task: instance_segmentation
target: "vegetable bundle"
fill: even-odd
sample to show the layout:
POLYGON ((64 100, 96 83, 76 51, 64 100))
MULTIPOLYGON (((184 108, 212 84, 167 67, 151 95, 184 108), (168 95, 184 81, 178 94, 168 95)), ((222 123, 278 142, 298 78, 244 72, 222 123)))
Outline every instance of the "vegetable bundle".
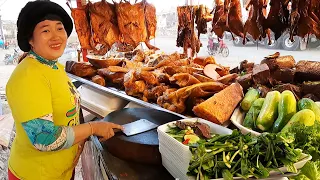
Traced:
POLYGON ((228 179, 238 176, 246 179, 250 177, 261 178, 265 178, 269 176, 270 171, 274 170, 277 171, 279 167, 287 166, 288 172, 297 172, 294 163, 300 160, 302 151, 298 149, 294 149, 291 144, 293 142, 283 138, 280 135, 272 133, 265 133, 258 137, 254 137, 249 134, 244 135, 235 129, 231 135, 215 135, 211 138, 206 140, 205 142, 202 141, 196 144, 190 145, 190 149, 193 155, 190 163, 188 175, 196 176, 199 179, 221 178, 228 179))

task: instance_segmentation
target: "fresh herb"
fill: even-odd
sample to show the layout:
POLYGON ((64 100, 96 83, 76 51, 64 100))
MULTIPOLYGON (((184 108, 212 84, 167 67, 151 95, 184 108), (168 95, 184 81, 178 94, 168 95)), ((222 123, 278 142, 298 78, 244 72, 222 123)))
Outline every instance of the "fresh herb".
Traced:
POLYGON ((301 169, 301 173, 297 176, 291 179, 308 180, 306 179, 315 180, 319 180, 320 178, 320 122, 315 120, 315 124, 312 126, 305 126, 304 124, 300 123, 296 123, 291 126, 286 132, 281 134, 281 139, 282 137, 285 141, 294 142, 292 145, 293 148, 298 148, 302 149, 303 153, 312 155, 312 160, 311 162, 307 162, 305 166, 301 169))
POLYGON ((205 143, 201 143, 196 147, 189 146, 193 155, 189 167, 188 175, 194 176, 198 179, 204 179, 205 177, 212 178, 217 178, 232 179, 232 177, 238 176, 246 179, 250 177, 261 178, 268 178, 270 170, 278 170, 279 167, 286 166, 290 172, 297 172, 293 164, 299 160, 301 156, 301 150, 297 150, 293 148, 292 144, 288 142, 278 134, 265 133, 258 137, 254 137, 249 134, 245 135, 241 134, 238 130, 234 130, 232 134, 228 135, 216 135, 209 139, 205 143))

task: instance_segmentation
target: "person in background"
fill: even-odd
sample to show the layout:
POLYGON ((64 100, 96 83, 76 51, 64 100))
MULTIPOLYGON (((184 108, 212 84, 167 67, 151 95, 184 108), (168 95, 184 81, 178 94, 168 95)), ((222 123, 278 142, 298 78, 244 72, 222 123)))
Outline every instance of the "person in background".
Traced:
POLYGON ((1 37, 0 42, 0 48, 4 49, 4 41, 1 37))
POLYGON ((12 145, 8 165, 8 174, 9 180, 15 180, 19 179, 28 180, 69 180, 74 178, 74 168, 78 161, 85 140, 91 135, 95 135, 101 137, 101 141, 106 140, 114 135, 114 129, 118 129, 123 130, 122 126, 106 122, 92 122, 80 124, 80 96, 77 90, 71 82, 66 73, 63 66, 56 61, 63 53, 66 46, 67 38, 71 33, 73 28, 73 24, 69 15, 62 7, 55 3, 48 1, 33 1, 28 3, 22 8, 17 21, 17 27, 18 31, 17 38, 19 47, 22 51, 26 52, 12 74, 6 86, 6 93, 9 106, 10 106, 15 123, 16 131, 16 135, 12 145))

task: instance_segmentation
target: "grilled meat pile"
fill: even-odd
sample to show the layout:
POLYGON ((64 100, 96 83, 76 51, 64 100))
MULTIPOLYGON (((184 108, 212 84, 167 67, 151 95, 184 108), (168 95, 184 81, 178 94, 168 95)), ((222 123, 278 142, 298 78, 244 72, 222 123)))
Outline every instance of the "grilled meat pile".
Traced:
POLYGON ((185 58, 184 54, 175 53, 171 54, 156 54, 152 51, 146 51, 136 50, 131 53, 130 58, 123 57, 100 59, 89 58, 89 63, 78 63, 71 61, 66 62, 66 71, 94 82, 109 87, 115 87, 119 89, 124 90, 126 94, 140 99, 147 102, 156 103, 160 106, 169 110, 179 113, 194 115, 205 118, 216 123, 221 124, 228 120, 236 106, 242 98, 242 87, 238 84, 232 86, 238 76, 235 74, 229 74, 229 68, 220 65, 216 63, 213 57, 199 57, 195 59, 185 58), (214 101, 219 101, 219 104, 226 106, 220 110, 217 105, 208 107, 204 104, 215 104, 214 101), (218 78, 214 79, 209 76, 213 73, 217 74, 218 78))
POLYGON ((110 3, 105 0, 100 0, 102 1, 93 3, 89 2, 86 6, 79 8, 71 8, 69 4, 71 10, 79 40, 82 48, 89 50, 93 50, 93 54, 102 55, 109 51, 114 43, 118 43, 121 50, 128 50, 135 48, 141 42, 145 42, 149 49, 158 49, 150 44, 149 40, 155 38, 155 33, 157 24, 155 7, 144 0, 138 3, 130 4, 130 2, 126 1, 118 3, 110 3))
POLYGON ((308 61, 300 61, 296 63, 295 59, 291 56, 280 56, 280 53, 276 53, 268 56, 263 59, 260 64, 248 63, 250 62, 246 61, 241 62, 240 67, 241 68, 237 67, 230 72, 235 73, 242 74, 237 78, 237 82, 242 85, 245 92, 249 87, 254 87, 260 89, 263 98, 269 91, 276 90, 282 92, 285 90, 289 90, 293 92, 298 100, 305 97, 311 98, 315 101, 320 101, 320 62, 308 61))

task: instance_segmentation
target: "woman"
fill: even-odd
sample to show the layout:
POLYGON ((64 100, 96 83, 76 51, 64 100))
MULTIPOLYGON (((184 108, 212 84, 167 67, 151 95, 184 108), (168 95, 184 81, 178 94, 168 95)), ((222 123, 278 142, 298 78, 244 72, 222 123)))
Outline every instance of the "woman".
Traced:
POLYGON ((72 20, 62 7, 55 3, 48 1, 35 1, 33 2, 28 2, 24 8, 20 12, 17 23, 18 33, 17 38, 20 49, 29 54, 21 61, 12 74, 7 84, 6 91, 7 98, 15 121, 16 131, 16 136, 12 146, 9 161, 9 179, 39 180, 50 179, 68 180, 72 178, 73 171, 78 159, 78 155, 81 151, 78 145, 82 143, 91 135, 101 136, 102 140, 106 140, 114 135, 114 129, 123 129, 120 125, 104 122, 93 122, 79 125, 80 98, 76 88, 72 84, 66 74, 62 65, 57 63, 57 59, 63 54, 68 36, 71 34, 73 27, 72 20))

